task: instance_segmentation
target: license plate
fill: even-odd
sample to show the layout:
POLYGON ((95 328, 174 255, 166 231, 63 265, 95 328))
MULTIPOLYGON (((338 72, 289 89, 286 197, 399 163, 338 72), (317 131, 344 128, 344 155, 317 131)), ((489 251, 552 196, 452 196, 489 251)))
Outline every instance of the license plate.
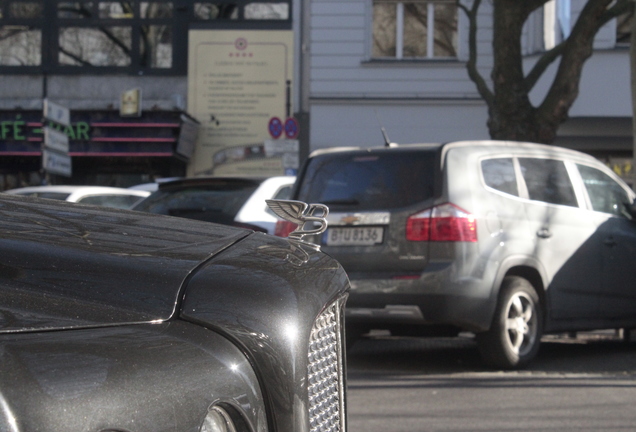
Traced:
POLYGON ((383 228, 379 227, 345 227, 343 228, 329 227, 324 236, 324 244, 331 246, 365 246, 379 244, 383 242, 383 228))

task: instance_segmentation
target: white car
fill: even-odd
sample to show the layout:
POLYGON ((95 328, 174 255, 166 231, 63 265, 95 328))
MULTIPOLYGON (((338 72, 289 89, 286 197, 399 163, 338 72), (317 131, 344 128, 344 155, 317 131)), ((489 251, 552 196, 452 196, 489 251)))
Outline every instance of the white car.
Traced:
POLYGON ((158 183, 158 190, 148 197, 134 206, 133 210, 169 215, 242 227, 273 234, 278 218, 266 205, 265 199, 287 199, 290 195, 296 176, 276 176, 267 178, 235 177, 194 177, 158 183))
POLYGON ((138 202, 150 195, 150 191, 137 190, 133 190, 122 188, 95 186, 56 185, 48 185, 46 186, 37 186, 18 188, 5 191, 4 193, 67 201, 71 202, 124 209, 129 209, 138 202))
POLYGON ((175 180, 182 178, 180 177, 170 177, 168 178, 160 178, 153 182, 144 183, 131 186, 127 189, 140 190, 142 190, 152 192, 154 192, 158 190, 158 183, 175 180))

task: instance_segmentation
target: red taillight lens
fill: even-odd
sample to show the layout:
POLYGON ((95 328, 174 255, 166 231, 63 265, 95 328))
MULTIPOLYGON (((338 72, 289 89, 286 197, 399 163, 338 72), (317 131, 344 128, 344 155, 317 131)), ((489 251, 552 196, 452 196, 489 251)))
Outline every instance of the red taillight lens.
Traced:
POLYGON ((435 241, 458 242, 477 242, 476 221, 474 216, 452 204, 443 204, 408 217, 406 228, 406 234, 407 240, 414 241, 435 241))
POLYGON ((283 237, 287 237, 290 233, 296 229, 297 225, 294 223, 287 221, 280 220, 276 223, 274 235, 276 236, 283 237))
POLYGON ((430 237, 431 210, 429 209, 413 215, 407 219, 406 230, 406 239, 412 241, 428 241, 430 237))

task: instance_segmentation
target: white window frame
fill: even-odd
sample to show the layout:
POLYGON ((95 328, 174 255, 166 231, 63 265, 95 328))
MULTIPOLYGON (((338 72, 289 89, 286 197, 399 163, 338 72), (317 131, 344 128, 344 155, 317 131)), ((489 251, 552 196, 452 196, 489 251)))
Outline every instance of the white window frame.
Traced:
MULTIPOLYGON (((369 57, 373 59, 389 59, 404 60, 403 52, 404 48, 404 3, 427 3, 427 39, 426 56, 422 57, 408 57, 408 59, 454 59, 459 58, 459 46, 457 48, 457 56, 453 57, 434 57, 435 29, 435 3, 450 3, 447 1, 423 0, 388 1, 377 0, 378 3, 396 3, 396 53, 395 57, 373 57, 372 53, 373 37, 373 7, 376 1, 372 0, 370 3, 370 26, 371 40, 369 50, 369 57)), ((457 24, 458 44, 459 45, 459 40, 460 15, 458 10, 457 24)))
POLYGON ((571 29, 571 5, 570 0, 549 0, 544 6, 544 49, 549 50, 553 48, 568 37, 571 29))

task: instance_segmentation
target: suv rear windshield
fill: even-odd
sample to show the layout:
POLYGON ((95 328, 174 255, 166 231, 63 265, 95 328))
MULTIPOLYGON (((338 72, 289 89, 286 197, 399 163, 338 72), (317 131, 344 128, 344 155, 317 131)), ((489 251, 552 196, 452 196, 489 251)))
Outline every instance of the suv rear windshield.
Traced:
POLYGON ((418 203, 434 196, 434 182, 436 169, 437 151, 417 149, 412 151, 402 150, 392 150, 372 152, 354 152, 325 154, 312 158, 307 166, 299 191, 299 199, 308 202, 324 204, 335 210, 367 210, 400 208, 418 203))

